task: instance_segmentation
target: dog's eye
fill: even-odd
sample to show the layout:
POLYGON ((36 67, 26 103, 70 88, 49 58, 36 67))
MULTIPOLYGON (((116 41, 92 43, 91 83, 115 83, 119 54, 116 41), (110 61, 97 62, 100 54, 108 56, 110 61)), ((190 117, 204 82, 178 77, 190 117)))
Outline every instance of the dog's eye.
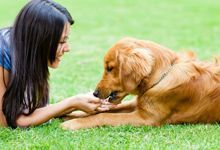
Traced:
POLYGON ((106 66, 108 67, 106 68, 107 72, 111 72, 113 68, 113 67, 106 66))

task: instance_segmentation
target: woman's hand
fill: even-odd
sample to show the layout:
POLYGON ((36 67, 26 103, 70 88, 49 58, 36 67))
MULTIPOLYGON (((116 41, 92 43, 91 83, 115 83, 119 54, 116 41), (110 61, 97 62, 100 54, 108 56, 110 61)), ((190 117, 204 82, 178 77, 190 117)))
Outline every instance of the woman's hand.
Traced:
POLYGON ((92 114, 96 113, 96 109, 101 105, 101 103, 100 99, 97 98, 92 95, 93 94, 88 93, 86 94, 81 94, 74 96, 74 104, 76 109, 83 111, 87 113, 92 114))
POLYGON ((112 103, 108 102, 108 100, 101 100, 101 105, 96 109, 100 112, 103 112, 111 110, 115 110, 113 109, 117 108, 117 105, 116 105, 112 103))
POLYGON ((74 108, 75 107, 78 111, 79 110, 83 111, 89 114, 94 114, 98 112, 101 112, 110 110, 111 105, 106 103, 102 103, 104 102, 98 98, 96 98, 92 93, 89 93, 85 94, 81 94, 74 96, 68 99, 70 100, 74 103, 72 103, 74 108))
POLYGON ((81 94, 77 95, 69 98, 70 102, 71 100, 74 108, 75 106, 75 109, 83 111, 89 114, 93 114, 101 112, 110 111, 108 110, 115 109, 113 108, 117 106, 105 100, 102 100, 96 97, 90 92, 91 93, 81 94))

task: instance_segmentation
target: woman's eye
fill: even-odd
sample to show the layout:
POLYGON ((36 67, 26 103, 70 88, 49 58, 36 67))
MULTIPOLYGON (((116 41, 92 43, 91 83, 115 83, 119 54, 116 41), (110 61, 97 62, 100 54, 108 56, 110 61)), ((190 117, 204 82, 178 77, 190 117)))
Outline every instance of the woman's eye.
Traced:
POLYGON ((113 68, 113 67, 106 66, 108 67, 106 68, 107 72, 111 72, 113 68))
POLYGON ((62 44, 66 43, 66 41, 61 41, 58 43, 62 44))

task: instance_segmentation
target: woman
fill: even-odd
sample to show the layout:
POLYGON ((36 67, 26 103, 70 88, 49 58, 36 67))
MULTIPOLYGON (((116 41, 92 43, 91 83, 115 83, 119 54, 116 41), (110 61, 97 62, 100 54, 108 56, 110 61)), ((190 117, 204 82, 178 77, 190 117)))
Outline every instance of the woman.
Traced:
POLYGON ((70 30, 70 27, 74 22, 69 12, 65 8, 51 0, 33 0, 28 3, 20 12, 17 17, 13 26, 9 28, 0 29, 0 126, 9 126, 13 128, 20 127, 27 127, 41 124, 51 119, 75 110, 81 110, 87 113, 95 113, 98 111, 106 110, 100 107, 100 100, 88 94, 82 95, 78 95, 65 99, 60 102, 54 104, 48 105, 49 95, 49 88, 48 84, 49 72, 48 67, 57 68, 64 53, 69 52, 69 46, 67 42, 70 30))

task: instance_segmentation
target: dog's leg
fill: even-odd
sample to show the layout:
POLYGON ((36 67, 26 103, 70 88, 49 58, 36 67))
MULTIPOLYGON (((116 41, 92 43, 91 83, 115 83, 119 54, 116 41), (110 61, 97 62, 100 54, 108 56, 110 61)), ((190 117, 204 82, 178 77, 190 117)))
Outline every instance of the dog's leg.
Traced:
POLYGON ((139 114, 137 111, 135 111, 131 113, 102 113, 95 115, 90 116, 88 117, 75 119, 67 121, 61 124, 61 127, 64 129, 74 130, 88 128, 96 127, 106 125, 114 126, 125 125, 131 125, 135 126, 146 125, 154 125, 152 121, 147 119, 143 119, 139 114))

